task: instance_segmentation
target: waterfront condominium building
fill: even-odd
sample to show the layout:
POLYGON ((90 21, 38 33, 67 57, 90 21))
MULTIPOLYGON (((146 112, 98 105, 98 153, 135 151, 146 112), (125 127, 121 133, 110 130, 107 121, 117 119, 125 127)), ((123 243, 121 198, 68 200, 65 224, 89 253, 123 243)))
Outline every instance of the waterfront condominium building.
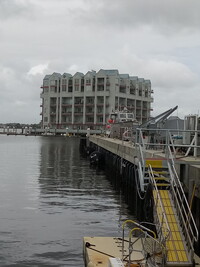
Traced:
POLYGON ((115 110, 121 110, 125 107, 130 111, 132 111, 140 124, 146 121, 150 118, 151 104, 153 100, 152 95, 151 82, 148 80, 127 74, 121 74, 116 70, 104 70, 102 69, 97 72, 93 71, 89 71, 85 74, 78 72, 73 75, 66 73, 62 75, 58 73, 54 73, 50 75, 46 75, 43 80, 41 96, 42 102, 41 104, 42 110, 41 114, 42 118, 42 127, 59 128, 86 129, 89 127, 92 129, 101 129, 106 125, 110 113, 115 110))

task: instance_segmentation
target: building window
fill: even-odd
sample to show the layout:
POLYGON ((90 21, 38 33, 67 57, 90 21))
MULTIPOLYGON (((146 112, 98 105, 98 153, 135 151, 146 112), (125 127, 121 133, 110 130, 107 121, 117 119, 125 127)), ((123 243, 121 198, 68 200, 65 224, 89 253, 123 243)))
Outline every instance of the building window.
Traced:
POLYGON ((84 101, 82 97, 75 97, 74 102, 74 104, 83 104, 84 101))
POLYGON ((65 85, 67 84, 67 80, 66 79, 62 79, 62 84, 66 84, 65 85))
POLYGON ((91 79, 86 79, 86 85, 90 85, 91 83, 91 79))
POLYGON ((99 106, 97 109, 97 113, 103 113, 103 108, 99 108, 99 106))
POLYGON ((74 113, 83 113, 83 109, 78 107, 76 107, 74 111, 74 113))
POLYGON ((86 104, 94 104, 94 97, 86 97, 86 104))
POLYGON ((75 79, 75 84, 78 84, 79 86, 79 79, 75 79))
POLYGON ((50 83, 50 85, 55 86, 55 80, 51 80, 50 83))
POLYGON ((63 97, 62 100, 62 104, 65 105, 72 105, 72 98, 70 97, 63 97))
POLYGON ((62 91, 65 92, 66 90, 66 85, 62 85, 62 91))
POLYGON ((91 107, 87 107, 86 109, 86 113, 94 113, 94 109, 91 107))
POLYGON ((69 79, 68 84, 68 92, 72 92, 73 90, 72 79, 69 79))
POLYGON ((94 117, 86 117, 86 122, 90 122, 93 123, 94 121, 94 117))
POLYGON ((102 96, 98 96, 97 99, 97 104, 104 104, 104 97, 102 96))

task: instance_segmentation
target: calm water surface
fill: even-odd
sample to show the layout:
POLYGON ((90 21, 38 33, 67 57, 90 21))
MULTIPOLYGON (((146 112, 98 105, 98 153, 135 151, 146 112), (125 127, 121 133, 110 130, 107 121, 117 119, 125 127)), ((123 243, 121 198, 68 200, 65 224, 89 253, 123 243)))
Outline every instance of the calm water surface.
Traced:
POLYGON ((113 188, 103 172, 99 172, 89 167, 89 161, 81 157, 79 153, 79 138, 7 136, 0 135, 0 252, 0 266, 84 266, 82 255, 82 238, 85 236, 121 236, 121 230, 120 226, 122 221, 130 217, 127 207, 120 196, 113 188))

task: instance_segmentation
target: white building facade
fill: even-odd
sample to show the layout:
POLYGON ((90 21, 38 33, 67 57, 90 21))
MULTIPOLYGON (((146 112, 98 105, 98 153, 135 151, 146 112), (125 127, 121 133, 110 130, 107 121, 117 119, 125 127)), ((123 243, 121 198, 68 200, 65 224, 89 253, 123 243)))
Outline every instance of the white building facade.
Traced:
POLYGON ((59 128, 84 129, 90 128, 93 129, 103 129, 107 123, 110 113, 114 110, 121 110, 125 107, 130 111, 132 111, 140 124, 146 121, 150 118, 151 104, 153 102, 151 84, 150 80, 147 80, 126 74, 119 74, 118 70, 104 70, 102 69, 97 72, 93 71, 89 71, 85 74, 78 72, 74 75, 66 73, 62 75, 58 73, 54 73, 51 75, 46 75, 43 80, 41 97, 42 101, 41 105, 42 109, 41 115, 42 117, 42 127, 59 128))

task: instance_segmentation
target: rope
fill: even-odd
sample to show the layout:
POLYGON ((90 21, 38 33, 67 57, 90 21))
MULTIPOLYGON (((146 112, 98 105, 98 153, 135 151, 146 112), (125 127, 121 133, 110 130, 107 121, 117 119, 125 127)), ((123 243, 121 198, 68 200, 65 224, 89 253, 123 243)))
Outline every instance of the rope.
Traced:
POLYGON ((96 249, 90 247, 93 246, 95 245, 93 245, 88 242, 85 243, 86 248, 90 249, 94 251, 102 254, 110 257, 115 258, 115 256, 111 255, 96 249))

